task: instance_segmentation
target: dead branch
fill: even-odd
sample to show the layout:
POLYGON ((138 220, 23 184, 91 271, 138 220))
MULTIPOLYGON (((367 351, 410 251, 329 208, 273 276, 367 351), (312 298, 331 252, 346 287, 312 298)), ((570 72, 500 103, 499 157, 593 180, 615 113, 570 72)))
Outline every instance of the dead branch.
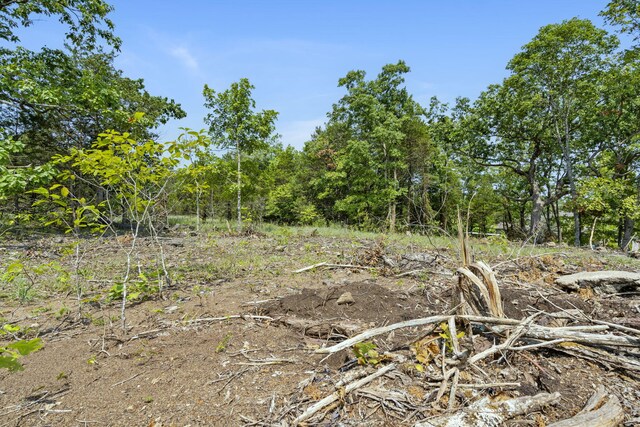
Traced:
MULTIPOLYGON (((420 326, 448 321, 453 317, 457 320, 465 320, 473 323, 503 325, 491 328, 497 333, 503 333, 510 330, 509 326, 518 326, 523 324, 523 320, 469 315, 460 315, 456 316, 440 315, 406 321, 382 327, 371 329, 333 346, 317 349, 315 353, 334 353, 376 336, 390 332, 397 329, 420 326)), ((559 339, 605 345, 624 346, 640 346, 640 340, 608 334, 607 335, 586 334, 585 329, 589 331, 607 330, 607 325, 584 326, 555 328, 536 325, 530 325, 522 336, 543 340, 554 340, 559 339)))
POLYGON ((619 426, 624 420, 624 411, 618 399, 615 395, 609 395, 601 384, 598 389, 592 396, 582 410, 572 418, 550 424, 548 427, 571 427, 575 426, 588 427, 612 427, 619 426))
POLYGON ((191 324, 196 323, 215 322, 220 321, 224 321, 232 319, 254 320, 267 321, 272 321, 276 319, 266 316, 260 316, 245 314, 243 315, 231 315, 222 317, 202 318, 187 320, 180 322, 181 323, 191 324))
POLYGON ((555 349, 567 354, 596 362, 604 365, 610 367, 612 366, 634 372, 640 372, 640 361, 637 359, 627 357, 613 354, 606 350, 587 346, 572 342, 565 342, 557 345, 555 349))
POLYGON ((315 351, 317 353, 334 353, 350 347, 358 343, 373 337, 390 332, 397 329, 420 326, 447 321, 452 316, 446 315, 441 315, 401 322, 383 327, 374 328, 364 332, 354 337, 330 347, 320 348, 315 351))
POLYGON ((467 408, 453 415, 443 415, 425 422, 421 422, 414 425, 414 427, 493 427, 503 426, 504 422, 516 416, 536 411, 546 406, 558 403, 561 396, 558 392, 552 394, 542 393, 537 395, 511 399, 503 401, 498 401, 485 397, 473 403, 467 408))
MULTIPOLYGON (((567 327, 559 327, 555 328, 549 327, 543 327, 536 325, 532 325, 524 332, 523 336, 530 338, 541 340, 553 340, 562 339, 575 342, 594 345, 632 347, 636 347, 640 346, 640 339, 636 338, 621 336, 610 334, 596 334, 584 332, 580 330, 570 329, 567 327)), ((493 332, 500 333, 506 332, 509 328, 501 326, 492 327, 493 332)), ((607 325, 598 325, 602 327, 607 325)))
POLYGON ((315 269, 320 267, 324 267, 329 269, 340 268, 352 268, 356 269, 375 270, 375 267, 367 266, 363 266, 348 264, 333 264, 325 262, 312 265, 291 272, 295 274, 315 269))
POLYGON ((380 369, 368 376, 353 382, 345 386, 344 389, 340 389, 319 401, 306 410, 292 422, 292 426, 296 426, 303 421, 307 420, 319 411, 335 402, 345 395, 380 377, 396 368, 396 364, 390 364, 380 369))

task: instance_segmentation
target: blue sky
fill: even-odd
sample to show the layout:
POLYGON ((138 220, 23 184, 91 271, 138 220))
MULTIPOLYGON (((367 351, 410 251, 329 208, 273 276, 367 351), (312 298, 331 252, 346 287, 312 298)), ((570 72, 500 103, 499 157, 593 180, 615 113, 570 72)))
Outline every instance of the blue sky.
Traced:
MULTIPOLYGON (((201 92, 205 82, 217 90, 224 90, 234 81, 246 76, 256 87, 254 94, 258 109, 274 109, 280 113, 276 128, 284 143, 301 148, 315 128, 323 123, 332 105, 343 95, 343 89, 337 87, 337 81, 350 70, 363 69, 373 78, 384 64, 405 60, 412 70, 407 79, 407 87, 419 102, 426 104, 432 95, 451 103, 458 95, 474 98, 489 84, 499 82, 506 74, 505 65, 537 32, 540 27, 576 16, 593 20, 599 27, 603 24, 597 13, 606 6, 606 0, 532 0, 382 1, 292 0, 248 1, 188 0, 181 2, 162 0, 110 0, 116 9, 112 17, 116 25, 116 34, 123 39, 123 49, 116 63, 131 78, 143 78, 151 94, 170 97, 181 103, 189 117, 169 124, 160 131, 163 139, 174 138, 179 132, 178 127, 203 128, 205 113, 201 92)), ((62 38, 53 23, 39 22, 23 33, 23 41, 30 49, 45 44, 55 48, 62 38)))

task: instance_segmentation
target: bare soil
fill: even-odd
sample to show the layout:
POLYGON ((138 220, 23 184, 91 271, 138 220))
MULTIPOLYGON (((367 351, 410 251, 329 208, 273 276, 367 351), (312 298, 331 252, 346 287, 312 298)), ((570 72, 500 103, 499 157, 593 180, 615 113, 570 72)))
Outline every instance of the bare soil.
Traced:
MULTIPOLYGON (((170 288, 127 305, 127 331, 121 330, 119 303, 107 298, 114 279, 123 273, 123 256, 114 238, 83 244, 84 292, 80 302, 72 289, 60 290, 47 281, 55 280, 42 273, 35 298, 20 305, 9 283, 0 284, 2 322, 22 326, 24 338, 41 337, 46 347, 22 359, 26 370, 16 373, 0 372, 0 426, 199 426, 285 425, 315 402, 335 391, 337 382, 359 369, 372 373, 380 366, 359 366, 351 349, 328 357, 313 351, 369 328, 449 312, 457 260, 455 249, 435 246, 426 237, 385 241, 301 234, 231 236, 178 232, 164 242, 173 282, 170 288), (317 268, 296 274, 293 270, 321 262, 358 266, 329 269, 317 268), (336 303, 347 292, 352 296, 346 304, 336 303)), ((512 424, 539 426, 575 415, 600 383, 621 400, 628 425, 640 424, 640 384, 632 374, 545 348, 494 357, 483 366, 485 382, 518 382, 518 387, 459 392, 458 406, 482 394, 520 396, 557 391, 562 394, 561 404, 517 420, 512 424)), ((640 298, 636 295, 598 297, 592 293, 568 294, 552 284, 556 276, 583 270, 614 269, 640 270, 640 262, 618 255, 579 251, 567 257, 568 248, 553 248, 545 256, 520 256, 480 253, 475 256, 495 266, 508 318, 523 319, 537 310, 549 313, 578 308, 596 320, 640 318, 640 298)), ((407 328, 373 339, 380 353, 388 352, 405 357, 400 369, 341 399, 309 425, 380 426, 408 426, 445 410, 448 401, 434 402, 435 390, 428 372, 417 372, 412 344, 432 332, 421 328, 407 328), (396 393, 394 398, 375 398, 379 390, 396 393)), ((67 238, 47 237, 0 244, 0 267, 18 258, 37 266, 54 260, 72 269, 67 238)), ((156 264, 157 250, 143 238, 140 265, 156 264)))

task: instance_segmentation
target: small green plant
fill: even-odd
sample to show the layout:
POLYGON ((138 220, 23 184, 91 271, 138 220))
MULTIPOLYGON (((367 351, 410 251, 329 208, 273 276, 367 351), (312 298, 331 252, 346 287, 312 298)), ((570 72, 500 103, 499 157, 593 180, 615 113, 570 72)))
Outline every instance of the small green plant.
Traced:
POLYGON ((203 308, 203 297, 206 291, 206 289, 205 289, 199 285, 195 285, 192 289, 193 294, 198 297, 199 301, 199 306, 203 308))
MULTIPOLYGON (((146 277, 143 274, 139 275, 140 281, 138 282, 130 282, 127 288, 126 301, 143 301, 149 299, 153 295, 159 293, 159 286, 150 284, 146 277)), ((116 283, 109 289, 108 294, 109 300, 122 300, 124 291, 125 288, 123 283, 116 283)))
MULTIPOLYGON (((444 340, 446 348, 450 351, 453 351, 453 342, 450 330, 448 324, 443 322, 440 326, 442 330, 442 332, 438 335, 444 340)), ((465 333, 464 331, 459 331, 456 335, 458 339, 464 337, 465 333)))
POLYGON ((70 313, 70 309, 68 307, 64 306, 57 311, 55 315, 56 319, 61 319, 70 313))
POLYGON ((381 356, 376 349, 378 347, 372 342, 366 341, 354 345, 353 350, 359 365, 372 365, 374 366, 380 363, 384 358, 384 356, 381 356))
POLYGON ((4 271, 0 278, 1 281, 10 285, 13 291, 13 297, 18 300, 22 305, 32 300, 35 296, 34 285, 35 287, 35 281, 23 262, 16 260, 6 266, 4 271))
MULTIPOLYGON (((15 372, 24 370, 23 365, 18 361, 21 357, 26 356, 42 348, 43 344, 41 338, 37 338, 30 340, 19 340, 4 346, 0 346, 0 369, 7 369, 11 372, 15 372)), ((6 324, 0 329, 0 335, 10 335, 15 338, 17 333, 20 332, 20 327, 6 324)))
POLYGON ((224 337, 218 344, 215 349, 215 353, 220 353, 225 351, 233 335, 231 333, 227 333, 224 337))

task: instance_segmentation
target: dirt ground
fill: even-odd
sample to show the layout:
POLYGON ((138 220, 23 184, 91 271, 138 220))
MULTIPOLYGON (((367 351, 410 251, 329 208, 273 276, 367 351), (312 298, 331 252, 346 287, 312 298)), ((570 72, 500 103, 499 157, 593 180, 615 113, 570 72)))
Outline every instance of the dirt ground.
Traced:
MULTIPOLYGON (((425 238, 374 240, 351 236, 335 237, 306 233, 234 236, 177 231, 163 242, 173 280, 169 288, 127 305, 127 331, 121 328, 119 303, 108 299, 108 290, 123 271, 123 255, 114 238, 83 244, 83 296, 79 301, 74 291, 55 289, 44 272, 30 301, 18 303, 8 282, 0 284, 2 322, 21 325, 24 338, 41 337, 45 348, 22 359, 25 370, 18 373, 0 372, 0 426, 199 426, 288 425, 310 405, 335 391, 340 381, 356 372, 371 373, 388 363, 383 356, 381 363, 360 366, 351 348, 329 356, 313 352, 367 329, 449 312, 458 261, 453 245, 437 245, 425 238), (323 265, 298 273, 293 271, 323 262, 341 267, 323 265)), ((458 391, 456 407, 464 406, 481 395, 527 396, 542 392, 561 392, 561 403, 512 421, 510 425, 539 426, 577 414, 600 383, 621 400, 627 425, 640 425, 640 385, 633 373, 550 349, 543 348, 500 355, 483 362, 484 382, 518 382, 518 386, 458 391)), ((557 275, 586 270, 613 269, 640 271, 640 263, 625 256, 585 251, 569 253, 568 248, 548 248, 542 256, 482 251, 475 256, 494 266, 508 318, 522 319, 539 310, 548 313, 578 309, 595 319, 611 321, 640 319, 639 295, 599 296, 590 291, 568 294, 552 284, 557 275)), ((311 419, 309 425, 340 426, 409 426, 447 410, 447 396, 435 402, 436 386, 429 370, 416 370, 416 342, 435 332, 418 327, 400 329, 373 339, 380 354, 390 353, 400 360, 398 369, 349 394, 311 419)), ((55 236, 0 243, 0 268, 17 258, 35 266, 54 261, 72 269, 73 257, 66 254, 70 239, 55 236)), ((158 253, 149 241, 141 240, 140 265, 154 265, 158 253)), ((479 339, 473 348, 492 345, 479 339)))

